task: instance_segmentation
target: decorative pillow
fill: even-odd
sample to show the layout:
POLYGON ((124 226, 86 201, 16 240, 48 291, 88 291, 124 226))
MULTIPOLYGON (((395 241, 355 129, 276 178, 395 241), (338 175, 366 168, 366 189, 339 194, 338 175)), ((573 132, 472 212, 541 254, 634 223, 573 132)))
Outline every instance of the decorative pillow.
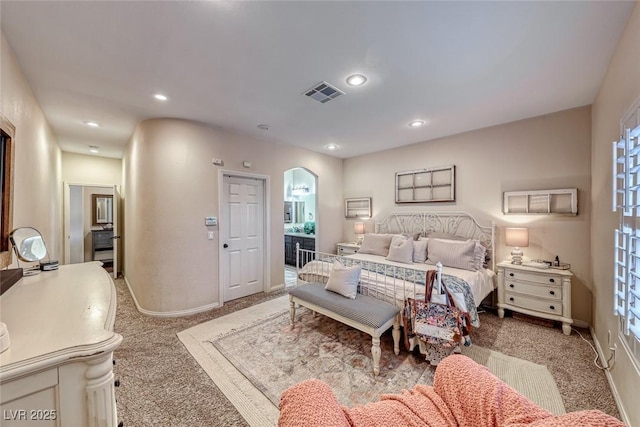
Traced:
POLYGON ((476 240, 469 240, 465 242, 455 241, 449 241, 441 239, 429 238, 428 243, 428 259, 430 263, 436 264, 439 262, 446 266, 474 271, 476 270, 475 255, 476 240))
POLYGON ((406 238, 403 240, 394 238, 390 246, 388 255, 386 258, 387 260, 392 261, 403 263, 411 264, 413 261, 413 249, 414 241, 410 238, 406 238))
POLYGON ((421 234, 420 232, 415 232, 417 233, 402 233, 402 235, 413 240, 417 240, 419 239, 421 234))
POLYGON ((354 265, 350 267, 346 267, 337 260, 333 262, 333 266, 326 284, 325 289, 334 292, 351 299, 355 299, 357 294, 357 288, 361 271, 360 265, 354 265))
POLYGON ((420 238, 419 240, 413 242, 413 262, 418 263, 424 263, 427 258, 427 249, 428 239, 424 238, 420 238))
POLYGON ((393 234, 392 237, 390 245, 390 247, 393 246, 397 246, 401 244, 405 241, 409 239, 409 237, 401 234, 393 234))
POLYGON ((486 247, 482 245, 479 241, 475 240, 474 257, 474 262, 476 270, 482 269, 487 267, 487 252, 486 247))
POLYGON ((441 232, 433 232, 428 234, 430 238, 436 238, 440 240, 445 241, 452 243, 464 243, 470 240, 473 240, 476 244, 474 254, 475 255, 474 264, 476 270, 487 268, 490 260, 490 257, 486 247, 477 239, 467 239, 463 237, 449 234, 441 232))
POLYGON ((363 240, 362 244, 358 252, 362 254, 371 254, 378 255, 386 257, 389 252, 389 248, 393 235, 389 234, 373 234, 365 234, 363 240))

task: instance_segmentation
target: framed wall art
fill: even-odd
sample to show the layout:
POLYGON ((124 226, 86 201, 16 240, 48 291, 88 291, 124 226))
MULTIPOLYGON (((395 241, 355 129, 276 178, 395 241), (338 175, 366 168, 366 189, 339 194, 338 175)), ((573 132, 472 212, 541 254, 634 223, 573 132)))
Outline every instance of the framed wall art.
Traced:
POLYGON ((451 202, 455 201, 455 165, 446 166, 415 170, 396 173, 395 192, 395 203, 418 203, 441 202, 451 202))
POLYGON ((346 198, 345 201, 345 218, 370 218, 372 214, 371 205, 371 198, 346 198))

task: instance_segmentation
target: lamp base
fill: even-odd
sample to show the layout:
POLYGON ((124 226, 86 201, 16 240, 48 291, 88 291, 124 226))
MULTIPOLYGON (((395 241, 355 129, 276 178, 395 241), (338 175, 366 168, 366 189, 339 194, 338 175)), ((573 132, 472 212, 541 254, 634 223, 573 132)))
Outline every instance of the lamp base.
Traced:
POLYGON ((523 251, 518 247, 514 247, 514 248, 511 252, 512 257, 512 261, 511 263, 515 265, 521 265, 522 263, 523 251))

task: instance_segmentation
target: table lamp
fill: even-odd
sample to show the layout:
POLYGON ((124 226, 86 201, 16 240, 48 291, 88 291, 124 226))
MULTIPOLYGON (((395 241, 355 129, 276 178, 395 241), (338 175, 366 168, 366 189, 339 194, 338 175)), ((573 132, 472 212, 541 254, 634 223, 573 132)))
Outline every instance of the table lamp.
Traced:
POLYGON ((505 242, 507 246, 513 247, 513 250, 511 251, 512 259, 512 264, 521 265, 522 263, 523 251, 519 248, 524 247, 528 247, 529 239, 528 232, 528 228, 506 228, 505 236, 506 236, 505 242))
POLYGON ((356 243, 360 245, 361 244, 362 244, 364 233, 365 235, 365 227, 364 223, 360 222, 356 222, 355 224, 354 222, 354 231, 356 235, 356 243))

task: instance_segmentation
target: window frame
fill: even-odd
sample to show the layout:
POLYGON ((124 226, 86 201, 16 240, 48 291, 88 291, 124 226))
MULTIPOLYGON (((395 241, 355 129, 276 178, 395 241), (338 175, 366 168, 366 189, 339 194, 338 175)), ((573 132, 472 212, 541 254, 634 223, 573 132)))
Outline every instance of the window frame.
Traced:
POLYGON ((614 262, 613 311, 618 320, 618 335, 623 346, 630 355, 636 367, 640 370, 640 97, 620 120, 620 139, 613 142, 612 159, 613 188, 612 207, 614 211, 619 213, 619 226, 614 231, 614 262))

